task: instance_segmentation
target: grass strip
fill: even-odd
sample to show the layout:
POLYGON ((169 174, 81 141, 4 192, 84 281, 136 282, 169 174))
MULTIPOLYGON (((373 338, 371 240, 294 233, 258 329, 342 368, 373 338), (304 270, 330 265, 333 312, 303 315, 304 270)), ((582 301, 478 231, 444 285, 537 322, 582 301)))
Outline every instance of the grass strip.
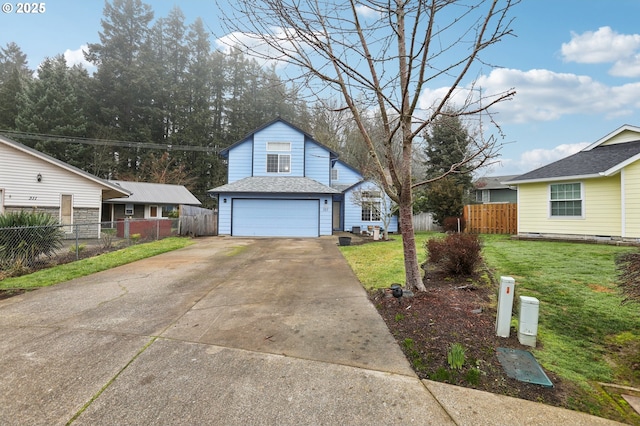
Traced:
POLYGON ((161 240, 135 245, 115 251, 106 253, 90 258, 52 267, 17 277, 6 278, 0 282, 0 289, 32 289, 54 285, 58 283, 81 277, 153 256, 178 249, 193 244, 192 239, 181 237, 169 237, 161 240))

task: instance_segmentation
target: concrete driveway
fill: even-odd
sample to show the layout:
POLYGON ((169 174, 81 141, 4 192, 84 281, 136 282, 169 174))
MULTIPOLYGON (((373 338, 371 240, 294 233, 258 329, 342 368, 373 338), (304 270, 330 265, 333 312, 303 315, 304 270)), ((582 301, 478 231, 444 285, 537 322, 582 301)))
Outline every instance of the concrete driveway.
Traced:
POLYGON ((37 291, 0 301, 0 353, 3 367, 0 376, 0 425, 47 424, 280 424, 451 424, 451 419, 414 374, 403 355, 336 246, 336 238, 304 239, 243 239, 218 237, 198 240, 193 246, 37 291))

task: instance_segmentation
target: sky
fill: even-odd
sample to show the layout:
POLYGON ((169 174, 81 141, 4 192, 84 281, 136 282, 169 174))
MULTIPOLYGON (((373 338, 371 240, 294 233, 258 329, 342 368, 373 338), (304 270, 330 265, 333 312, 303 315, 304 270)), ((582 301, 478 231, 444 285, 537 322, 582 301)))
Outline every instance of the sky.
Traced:
MULTIPOLYGON (((499 163, 484 171, 485 175, 514 175, 521 174, 570 155, 626 125, 640 126, 640 28, 637 24, 640 8, 640 0, 524 0, 512 10, 514 37, 510 37, 491 48, 489 60, 500 68, 486 70, 478 77, 483 91, 496 92, 511 88, 517 90, 513 100, 500 104, 493 110, 504 135, 499 163)), ((16 13, 21 3, 2 0, 0 16, 0 48, 15 41, 27 56, 30 68, 35 69, 47 57, 64 54, 70 64, 83 61, 82 50, 86 44, 98 42, 104 2, 96 0, 52 0, 40 3, 43 7, 41 13, 16 13)), ((158 17, 165 17, 176 4, 185 14, 187 25, 200 16, 212 34, 212 46, 216 45, 214 37, 222 34, 218 19, 219 13, 215 0, 146 0, 158 17)), ((432 93, 442 89, 434 86, 426 91, 432 93)))

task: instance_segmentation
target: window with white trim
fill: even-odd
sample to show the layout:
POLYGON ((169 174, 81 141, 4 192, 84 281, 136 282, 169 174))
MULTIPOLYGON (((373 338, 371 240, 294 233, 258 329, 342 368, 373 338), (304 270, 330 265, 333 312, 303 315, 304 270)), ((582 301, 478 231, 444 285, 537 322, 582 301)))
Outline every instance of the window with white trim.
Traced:
POLYGON ((290 173, 291 159, 291 142, 267 142, 267 173, 290 173), (290 152, 286 154, 279 152, 290 152))
POLYGON ((560 184, 550 184, 550 217, 582 217, 582 202, 583 198, 582 191, 582 183, 564 183, 560 184))
POLYGON ((336 169, 331 169, 331 175, 330 179, 333 181, 338 181, 339 179, 338 170, 336 169))
POLYGON ((381 195, 380 191, 362 191, 361 196, 362 211, 361 220, 366 221, 377 221, 381 220, 381 195))

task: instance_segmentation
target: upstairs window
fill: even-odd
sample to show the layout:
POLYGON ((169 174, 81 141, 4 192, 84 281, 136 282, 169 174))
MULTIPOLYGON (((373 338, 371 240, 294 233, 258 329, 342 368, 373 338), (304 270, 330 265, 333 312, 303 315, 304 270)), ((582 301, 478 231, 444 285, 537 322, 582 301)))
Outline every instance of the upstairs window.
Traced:
POLYGON ((550 213, 551 217, 582 217, 582 201, 583 197, 582 192, 582 187, 581 183, 569 183, 565 184, 550 184, 550 213))
POLYGON ((334 181, 338 181, 339 179, 338 174, 338 170, 336 169, 331 169, 331 180, 334 181))
POLYGON ((290 173, 291 163, 291 142, 267 142, 267 173, 290 173))

